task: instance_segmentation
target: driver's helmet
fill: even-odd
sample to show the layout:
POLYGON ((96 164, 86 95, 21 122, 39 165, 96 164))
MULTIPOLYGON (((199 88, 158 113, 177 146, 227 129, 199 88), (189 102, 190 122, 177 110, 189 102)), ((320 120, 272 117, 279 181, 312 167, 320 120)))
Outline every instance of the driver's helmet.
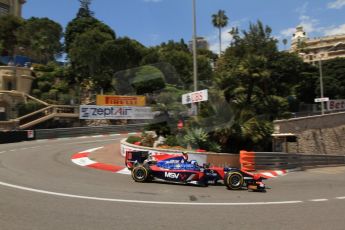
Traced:
POLYGON ((182 152, 183 158, 183 159, 187 161, 188 160, 188 156, 187 152, 182 152))
POLYGON ((198 164, 196 160, 192 160, 189 162, 193 165, 199 166, 198 165, 198 164))

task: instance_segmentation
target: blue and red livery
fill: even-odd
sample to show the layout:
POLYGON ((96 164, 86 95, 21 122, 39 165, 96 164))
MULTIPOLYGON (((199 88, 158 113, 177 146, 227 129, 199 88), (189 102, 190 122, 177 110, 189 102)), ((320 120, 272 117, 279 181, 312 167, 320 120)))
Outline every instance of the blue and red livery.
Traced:
POLYGON ((188 161, 188 156, 186 153, 180 154, 152 154, 148 151, 130 151, 126 153, 126 165, 131 171, 132 178, 137 182, 161 181, 173 183, 187 184, 191 184, 205 186, 222 182, 228 189, 235 190, 245 188, 256 191, 265 191, 265 186, 262 180, 267 178, 261 175, 250 173, 237 168, 225 167, 215 167, 208 164, 200 165, 194 160, 188 161))

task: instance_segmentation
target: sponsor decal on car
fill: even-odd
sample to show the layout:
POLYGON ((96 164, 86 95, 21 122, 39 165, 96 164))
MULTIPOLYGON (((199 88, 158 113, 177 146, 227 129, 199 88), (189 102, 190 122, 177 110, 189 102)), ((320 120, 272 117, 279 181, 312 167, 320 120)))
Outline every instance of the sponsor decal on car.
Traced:
POLYGON ((165 177, 168 178, 174 179, 178 179, 180 174, 178 173, 169 172, 165 172, 165 177))

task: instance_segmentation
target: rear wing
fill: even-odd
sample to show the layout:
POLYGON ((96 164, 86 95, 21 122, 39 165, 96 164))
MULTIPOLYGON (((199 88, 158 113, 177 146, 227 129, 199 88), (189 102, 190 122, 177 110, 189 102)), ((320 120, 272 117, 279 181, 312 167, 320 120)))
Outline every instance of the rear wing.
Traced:
POLYGON ((133 168, 135 163, 142 163, 147 159, 149 155, 149 151, 143 151, 129 150, 131 151, 126 151, 125 160, 125 164, 127 168, 131 169, 133 168))

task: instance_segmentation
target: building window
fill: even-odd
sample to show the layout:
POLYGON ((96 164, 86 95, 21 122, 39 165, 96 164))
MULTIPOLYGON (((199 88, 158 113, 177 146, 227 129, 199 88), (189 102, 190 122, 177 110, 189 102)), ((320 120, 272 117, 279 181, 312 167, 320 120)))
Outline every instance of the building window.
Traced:
POLYGON ((0 16, 8 15, 9 13, 9 6, 3 3, 0 3, 0 16))

